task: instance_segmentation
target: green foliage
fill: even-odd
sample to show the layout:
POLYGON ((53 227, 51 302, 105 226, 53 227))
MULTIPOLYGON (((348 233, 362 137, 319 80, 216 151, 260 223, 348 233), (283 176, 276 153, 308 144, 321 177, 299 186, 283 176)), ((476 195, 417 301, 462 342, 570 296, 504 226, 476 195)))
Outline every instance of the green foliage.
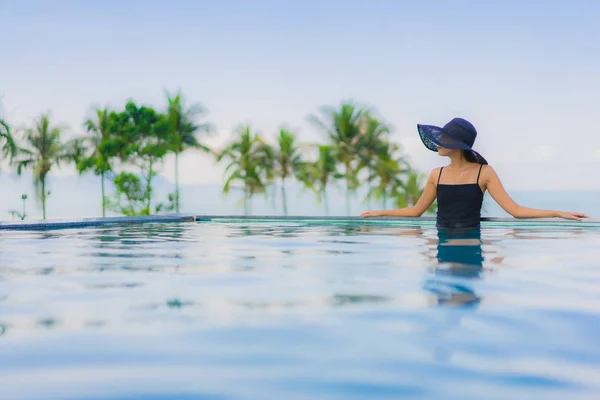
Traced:
MULTIPOLYGON (((123 172, 114 177, 114 182, 116 194, 112 199, 107 199, 107 205, 108 209, 127 216, 137 216, 150 215, 152 210, 147 205, 147 199, 149 188, 146 180, 142 180, 136 175, 131 173, 123 172)), ((175 208, 175 193, 168 194, 168 201, 165 203, 159 203, 154 209, 154 213, 167 212, 172 212, 175 208)))
POLYGON ((105 218, 107 207, 105 189, 105 179, 113 170, 113 162, 120 154, 124 145, 121 138, 120 131, 124 125, 124 118, 114 111, 105 108, 95 110, 95 118, 89 118, 84 124, 88 133, 87 137, 80 139, 74 139, 80 141, 75 143, 75 149, 79 146, 83 149, 75 152, 74 162, 80 174, 90 170, 101 179, 102 215, 105 218))
POLYGON ((231 143, 217 154, 217 162, 228 161, 225 171, 227 178, 222 190, 226 195, 230 191, 232 184, 240 183, 244 193, 243 200, 245 214, 249 213, 249 202, 254 195, 261 193, 266 193, 266 188, 269 181, 273 179, 273 161, 275 156, 273 148, 264 142, 259 134, 252 132, 251 127, 247 126, 241 126, 235 133, 236 136, 231 143))
POLYGON ((323 107, 320 109, 321 119, 315 116, 311 116, 310 120, 325 133, 333 150, 336 160, 344 166, 344 175, 347 185, 347 190, 351 192, 356 190, 359 186, 359 182, 357 178, 358 166, 358 159, 355 157, 358 143, 361 136, 361 132, 365 116, 369 113, 366 109, 351 102, 346 102, 341 104, 340 108, 336 109, 332 107, 323 107))
MULTIPOLYGON (((409 207, 415 205, 418 200, 421 196, 424 190, 424 186, 427 176, 412 169, 408 170, 408 176, 405 183, 396 187, 395 199, 396 207, 401 208, 409 207)), ((426 212, 430 214, 435 213, 437 206, 435 202, 426 212)))
POLYGON ((119 139, 119 131, 122 126, 119 116, 116 112, 105 108, 95 110, 95 118, 91 118, 87 119, 84 125, 88 133, 87 137, 83 138, 82 143, 85 153, 75 159, 77 169, 80 173, 91 171, 100 176, 112 171, 112 165, 113 161, 120 153, 121 148, 123 147, 119 139))
POLYGON ((130 162, 135 165, 139 165, 143 169, 151 169, 150 165, 155 164, 166 155, 172 145, 170 141, 167 116, 159 113, 151 107, 143 105, 139 107, 135 102, 131 101, 126 104, 125 109, 120 115, 119 121, 122 125, 118 132, 121 146, 119 146, 122 160, 130 162))
MULTIPOLYGON (((388 198, 392 198, 399 204, 416 202, 423 190, 422 180, 418 174, 412 170, 409 163, 401 153, 398 145, 391 143, 390 136, 391 131, 390 127, 375 116, 373 111, 350 102, 344 102, 338 109, 330 107, 324 107, 320 109, 321 118, 310 116, 311 121, 325 133, 330 143, 329 155, 321 154, 330 163, 332 156, 337 164, 343 167, 342 175, 346 182, 346 207, 349 215, 349 198, 363 182, 367 184, 369 189, 365 200, 375 199, 382 202, 383 207, 386 208, 388 198), (364 182, 360 177, 363 171, 367 174, 364 182)), ((322 193, 327 183, 321 183, 322 193)), ((313 178, 312 187, 316 183, 313 178)), ((332 170, 330 164, 328 170, 332 170)))
POLYGON ((139 177, 131 173, 122 172, 115 177, 113 181, 116 191, 114 199, 108 199, 107 204, 108 208, 114 211, 127 216, 131 216, 150 215, 150 210, 147 206, 147 193, 148 189, 139 177))
POLYGON ((17 153, 18 149, 13 138, 9 124, 4 120, 0 119, 0 141, 1 145, 0 149, 0 153, 4 158, 8 158, 11 162, 17 153))
POLYGON ((58 126, 52 126, 49 114, 42 114, 38 119, 34 121, 34 127, 25 130, 23 137, 25 146, 17 150, 18 157, 15 161, 17 168, 17 172, 20 176, 23 170, 28 169, 33 170, 34 185, 36 190, 36 194, 42 204, 43 218, 46 219, 46 198, 51 194, 46 189, 47 177, 52 168, 59 166, 61 163, 71 161, 71 156, 65 151, 65 147, 61 141, 61 135, 65 128, 58 126))
POLYGON ((328 214, 327 190, 339 180, 344 180, 346 188, 346 206, 349 213, 349 200, 361 185, 367 185, 366 201, 380 201, 385 209, 390 199, 399 207, 414 205, 423 192, 424 176, 413 170, 399 146, 391 142, 391 128, 371 110, 361 105, 347 101, 337 107, 322 107, 317 115, 309 118, 325 135, 327 143, 310 146, 316 153, 316 157, 307 162, 305 151, 309 146, 299 142, 296 133, 283 128, 279 130, 274 147, 270 145, 248 126, 243 126, 236 130, 234 139, 223 149, 214 152, 202 142, 202 136, 214 131, 210 124, 198 122, 206 113, 200 105, 185 106, 181 93, 167 94, 167 106, 164 113, 158 112, 152 107, 129 101, 122 110, 98 109, 84 124, 87 134, 62 143, 61 134, 65 128, 52 125, 48 114, 40 116, 33 127, 24 132, 22 148, 16 145, 7 122, 0 119, 0 155, 13 161, 19 175, 25 169, 32 169, 38 198, 42 201, 44 219, 46 198, 50 193, 46 188, 48 175, 53 168, 64 163, 73 163, 79 173, 92 172, 101 179, 103 205, 102 212, 104 217, 107 208, 125 215, 148 215, 154 212, 180 212, 179 155, 191 148, 214 154, 218 162, 226 162, 226 180, 222 189, 225 194, 235 187, 242 189, 245 214, 249 212, 251 200, 255 195, 273 193, 277 185, 281 185, 281 198, 284 214, 288 212, 286 189, 290 181, 298 181, 316 194, 328 214), (166 201, 153 206, 153 179, 167 154, 175 155, 175 188, 166 201), (113 181, 116 195, 108 200, 105 194, 105 182, 108 178, 113 181), (116 167, 135 168, 135 173, 121 172, 115 176, 116 167))
POLYGON ((295 133, 282 128, 277 139, 278 147, 275 151, 274 164, 274 173, 281 181, 282 202, 284 215, 287 215, 286 180, 291 177, 297 177, 302 174, 303 170, 306 169, 306 164, 302 159, 300 147, 297 141, 295 133))
POLYGON ((328 215, 327 189, 329 185, 337 180, 341 179, 345 176, 337 170, 337 164, 334 152, 334 147, 330 145, 317 145, 318 151, 318 157, 316 161, 309 163, 302 169, 298 175, 298 179, 307 187, 313 191, 317 196, 319 203, 323 203, 325 208, 325 214, 328 215))
POLYGON ((181 93, 177 93, 173 96, 167 94, 168 105, 166 115, 168 122, 168 129, 170 137, 171 152, 180 153, 191 148, 199 149, 205 152, 210 152, 210 148, 199 141, 199 135, 211 133, 214 129, 209 123, 197 124, 196 120, 206 114, 206 110, 201 105, 197 104, 191 105, 189 108, 185 106, 181 93))
POLYGON ((149 106, 139 106, 131 100, 125 105, 125 110, 116 116, 119 125, 115 140, 117 152, 121 161, 138 167, 144 181, 146 209, 150 211, 152 204, 152 180, 156 173, 156 169, 170 149, 172 144, 170 141, 167 116, 159 113, 149 106))
POLYGON ((179 174, 179 154, 189 149, 198 149, 206 152, 210 152, 210 148, 200 142, 199 135, 212 133, 213 128, 209 123, 199 124, 195 123, 196 119, 205 114, 205 110, 198 104, 193 105, 188 108, 184 105, 181 93, 177 93, 173 96, 167 94, 168 105, 166 115, 168 127, 169 142, 170 146, 169 151, 175 153, 175 192, 174 194, 175 210, 178 214, 180 209, 179 174))
POLYGON ((176 204, 177 194, 175 193, 169 193, 168 196, 168 200, 166 203, 162 203, 162 202, 157 205, 155 209, 156 213, 167 212, 172 212, 176 210, 176 204))
POLYGON ((346 183, 346 209, 348 215, 350 212, 350 196, 354 193, 360 184, 358 177, 358 173, 360 169, 360 163, 357 153, 362 144, 366 118, 369 116, 369 111, 363 107, 350 102, 346 102, 341 104, 339 109, 331 107, 322 107, 320 110, 321 118, 311 115, 310 120, 325 133, 333 150, 334 157, 344 168, 343 172, 346 183))
POLYGON ((410 168, 408 163, 403 156, 397 154, 400 146, 387 142, 381 148, 379 152, 373 157, 368 165, 369 170, 369 174, 366 182, 369 187, 369 192, 367 193, 366 200, 374 199, 381 202, 383 208, 387 208, 387 199, 397 196, 398 190, 404 187, 410 168))
POLYGON ((374 199, 382 201, 383 208, 386 208, 388 198, 394 193, 396 188, 403 185, 403 177, 408 171, 408 166, 404 157, 400 155, 400 147, 390 142, 389 137, 391 129, 388 126, 370 113, 366 113, 362 125, 361 135, 357 138, 355 146, 358 163, 358 170, 366 170, 367 176, 365 183, 368 185, 369 189, 365 200, 369 200, 374 199))
POLYGON ((275 167, 277 176, 283 180, 296 174, 303 166, 303 162, 299 144, 295 133, 285 129, 280 129, 279 135, 277 138, 278 146, 275 159, 276 163, 275 167))

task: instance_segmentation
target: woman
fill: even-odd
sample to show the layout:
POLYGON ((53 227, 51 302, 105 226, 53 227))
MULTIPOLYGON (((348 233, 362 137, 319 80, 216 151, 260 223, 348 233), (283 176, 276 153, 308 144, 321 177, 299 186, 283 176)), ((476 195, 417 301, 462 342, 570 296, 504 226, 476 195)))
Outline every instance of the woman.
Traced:
POLYGON ((426 147, 442 156, 450 157, 450 165, 434 169, 430 174, 424 190, 419 200, 414 206, 396 210, 370 211, 363 213, 360 217, 379 217, 384 216, 407 217, 419 217, 428 209, 437 197, 437 227, 453 229, 462 228, 476 228, 480 226, 480 216, 484 193, 487 190, 495 201, 508 213, 516 218, 550 218, 554 217, 577 220, 590 217, 581 213, 533 209, 518 205, 507 193, 494 170, 481 155, 472 149, 477 133, 473 125, 462 118, 455 118, 442 128, 428 125, 417 125, 420 137, 426 147))

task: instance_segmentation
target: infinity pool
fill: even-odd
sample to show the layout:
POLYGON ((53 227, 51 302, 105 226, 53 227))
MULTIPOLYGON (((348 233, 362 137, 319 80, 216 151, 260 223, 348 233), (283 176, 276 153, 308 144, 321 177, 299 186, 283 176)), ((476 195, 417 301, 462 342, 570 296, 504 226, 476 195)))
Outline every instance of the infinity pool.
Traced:
POLYGON ((429 225, 295 222, 246 222, 224 221, 116 226, 50 231, 0 231, 0 399, 358 399, 437 398, 452 399, 600 399, 600 229, 571 226, 530 227, 523 225, 492 226, 459 234, 440 232, 429 225))

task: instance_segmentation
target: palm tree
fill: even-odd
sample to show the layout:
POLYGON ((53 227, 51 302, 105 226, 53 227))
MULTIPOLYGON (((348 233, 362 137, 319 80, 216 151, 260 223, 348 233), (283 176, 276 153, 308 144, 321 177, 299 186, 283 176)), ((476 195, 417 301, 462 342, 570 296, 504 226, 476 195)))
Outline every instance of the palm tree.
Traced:
POLYGON ((35 127, 26 130, 24 136, 25 147, 18 150, 20 154, 16 162, 18 175, 21 175, 23 169, 32 168, 36 192, 42 203, 43 219, 46 219, 46 198, 51 193, 46 191, 46 186, 48 174, 54 166, 59 166, 61 162, 66 160, 63 144, 61 142, 61 133, 66 129, 63 127, 51 125, 49 114, 42 114, 35 122, 35 127))
POLYGON ((407 162, 403 156, 396 156, 395 154, 399 148, 396 144, 386 143, 386 148, 381 149, 381 154, 374 158, 373 162, 369 167, 371 172, 367 181, 370 188, 366 198, 370 199, 373 198, 381 201, 383 209, 387 208, 387 200, 396 194, 398 188, 404 187, 405 183, 403 180, 403 176, 410 172, 410 168, 407 162))
POLYGON ((4 142, 0 148, 0 152, 4 158, 8 158, 11 162, 17 151, 17 148, 11 133, 10 127, 5 120, 0 119, 0 139, 4 142))
MULTIPOLYGON (((369 113, 366 113, 361 125, 361 130, 360 135, 355 138, 355 149, 358 160, 357 170, 359 173, 362 169, 366 169, 368 175, 366 181, 370 187, 377 179, 378 174, 400 174, 400 169, 394 165, 393 152, 397 151, 399 147, 389 142, 389 136, 391 131, 388 125, 383 122, 369 113)), ((378 198, 385 197, 386 188, 383 192, 379 189, 375 190, 372 187, 366 197, 366 201, 370 201, 373 197, 378 198)))
POLYGON ((268 181, 273 177, 273 149, 264 142, 259 134, 252 132, 251 127, 247 126, 241 126, 236 132, 237 138, 235 139, 217 155, 217 162, 224 160, 230 161, 225 170, 225 172, 228 176, 223 188, 223 193, 228 194, 232 183, 239 182, 243 185, 244 197, 243 196, 244 212, 246 216, 250 210, 250 200, 256 194, 265 192, 268 181))
MULTIPOLYGON (((426 181, 427 176, 411 169, 407 172, 407 178, 405 183, 395 188, 395 194, 396 206, 399 208, 409 207, 415 205, 418 200, 421 196, 424 190, 424 184, 426 181)), ((427 211, 427 213, 435 212, 436 204, 434 203, 427 211)))
POLYGON ((80 173, 90 170, 101 177, 102 213, 102 217, 106 217, 107 200, 105 193, 105 181, 107 174, 113 170, 112 165, 113 158, 117 156, 119 144, 115 142, 115 130, 119 128, 116 119, 116 113, 106 108, 95 110, 95 118, 89 118, 84 124, 85 128, 91 135, 84 138, 76 139, 69 142, 71 150, 72 158, 76 163, 77 169, 80 173), (92 154, 86 154, 88 147, 92 154))
POLYGON ((183 103, 181 94, 179 92, 174 96, 167 94, 168 105, 167 114, 169 129, 168 127, 172 143, 172 150, 175 155, 175 209, 178 214, 180 210, 179 173, 179 155, 184 151, 191 148, 199 149, 209 153, 210 148, 198 141, 198 134, 203 133, 209 133, 213 130, 210 124, 197 124, 193 121, 201 115, 205 114, 205 110, 198 104, 193 105, 186 109, 183 103))
POLYGON ((356 191, 359 184, 357 177, 358 169, 356 154, 356 147, 360 138, 363 127, 364 118, 368 115, 368 111, 361 107, 348 102, 341 104, 339 110, 331 107, 322 107, 320 111, 322 115, 322 120, 315 116, 309 116, 310 120, 325 132, 333 148, 336 160, 344 166, 344 177, 346 181, 346 209, 348 216, 350 213, 350 194, 356 191))
POLYGON ((319 202, 324 204, 325 211, 325 215, 329 215, 327 192, 327 188, 331 181, 339 179, 345 176, 337 171, 337 161, 335 157, 334 147, 330 145, 318 145, 319 154, 316 162, 306 165, 298 175, 298 179, 302 182, 316 194, 319 202))
POLYGON ((281 192, 284 215, 288 216, 287 207, 286 190, 285 185, 288 178, 299 174, 305 165, 302 159, 299 146, 296 140, 296 135, 292 132, 285 129, 280 129, 279 135, 277 139, 279 145, 275 157, 275 173, 281 180, 281 192))
POLYGON ((119 127, 114 141, 117 145, 117 153, 121 161, 138 167, 143 178, 146 195, 146 207, 140 214, 147 215, 151 214, 153 192, 152 181, 156 174, 156 169, 161 163, 164 157, 172 148, 173 143, 169 130, 169 122, 167 116, 158 112, 150 106, 138 105, 130 100, 126 105, 124 111, 115 116, 118 121, 119 127))

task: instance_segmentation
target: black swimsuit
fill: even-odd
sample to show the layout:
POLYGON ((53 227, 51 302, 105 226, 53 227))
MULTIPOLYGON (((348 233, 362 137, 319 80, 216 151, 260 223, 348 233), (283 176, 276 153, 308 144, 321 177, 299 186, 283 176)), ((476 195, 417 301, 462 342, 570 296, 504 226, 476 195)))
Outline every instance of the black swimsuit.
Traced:
POLYGON ((480 226, 481 210, 484 195, 478 183, 483 165, 481 163, 476 183, 451 185, 439 183, 443 169, 441 168, 437 184, 437 227, 444 229, 476 228, 480 226))

